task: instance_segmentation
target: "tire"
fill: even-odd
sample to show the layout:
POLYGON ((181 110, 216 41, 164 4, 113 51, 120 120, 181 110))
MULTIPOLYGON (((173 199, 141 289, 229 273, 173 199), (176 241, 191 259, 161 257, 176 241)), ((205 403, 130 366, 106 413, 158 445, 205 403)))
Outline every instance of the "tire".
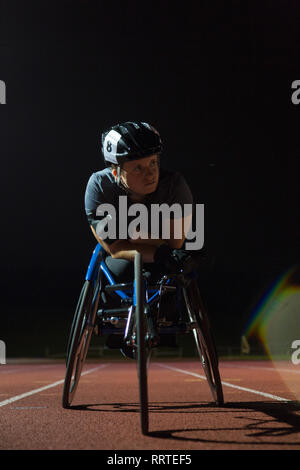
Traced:
POLYGON ((141 426, 142 434, 147 435, 149 426, 148 413, 148 396, 147 373, 147 354, 145 340, 145 332, 144 303, 143 290, 142 267, 142 259, 140 254, 137 254, 135 258, 135 293, 136 297, 135 318, 136 324, 137 346, 137 363, 139 383, 140 408, 141 426))
POLYGON ((88 350, 93 330, 94 322, 98 304, 98 294, 95 299, 93 284, 89 281, 85 281, 79 298, 72 324, 67 349, 67 365, 63 391, 62 404, 63 408, 69 408, 74 398, 77 389, 81 374, 88 350))
POLYGON ((66 361, 66 367, 68 364, 73 337, 76 324, 78 316, 78 311, 80 307, 81 303, 81 300, 83 296, 85 291, 85 287, 83 285, 83 287, 80 294, 76 308, 75 314, 74 314, 73 318, 70 332, 68 340, 67 348, 66 361))
POLYGON ((218 407, 224 404, 223 390, 218 365, 218 356, 213 336, 211 330, 208 317, 201 298, 197 283, 194 279, 188 288, 184 289, 184 295, 188 312, 190 319, 195 325, 193 329, 194 338, 196 343, 197 350, 212 394, 213 399, 218 407))

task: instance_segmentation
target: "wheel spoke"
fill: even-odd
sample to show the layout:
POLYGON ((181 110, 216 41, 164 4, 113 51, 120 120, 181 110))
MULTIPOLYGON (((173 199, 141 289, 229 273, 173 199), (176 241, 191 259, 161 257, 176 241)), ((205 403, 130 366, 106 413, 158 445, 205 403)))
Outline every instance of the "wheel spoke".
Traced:
POLYGON ((218 360, 217 353, 211 331, 208 318, 202 303, 198 287, 195 281, 193 284, 183 291, 187 310, 190 322, 193 324, 193 333, 200 360, 203 368, 214 400, 217 405, 221 406, 224 402, 222 386, 218 366, 218 360))
POLYGON ((99 295, 99 288, 95 296, 95 291, 97 288, 97 284, 95 285, 91 284, 90 281, 85 281, 79 299, 72 324, 70 337, 68 342, 67 361, 67 366, 63 394, 63 407, 68 408, 73 401, 80 378, 82 370, 87 354, 93 330, 93 326, 98 305, 99 295))

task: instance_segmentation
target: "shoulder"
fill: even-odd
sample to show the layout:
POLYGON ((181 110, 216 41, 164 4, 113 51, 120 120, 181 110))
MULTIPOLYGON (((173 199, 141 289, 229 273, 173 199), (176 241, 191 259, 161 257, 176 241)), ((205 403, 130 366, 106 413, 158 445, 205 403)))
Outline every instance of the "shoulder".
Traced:
POLYGON ((106 167, 106 169, 96 172, 92 173, 88 181, 85 192, 85 202, 86 208, 94 208, 98 206, 98 205, 107 201, 113 201, 118 191, 117 188, 118 188, 116 184, 110 169, 106 167))
POLYGON ((110 168, 105 168, 105 169, 92 173, 88 181, 88 186, 98 186, 99 188, 104 187, 107 185, 111 186, 114 183, 114 179, 111 171, 110 168))
POLYGON ((176 200, 176 199, 180 200, 185 203, 192 202, 192 196, 191 191, 187 182, 184 176, 180 172, 164 169, 161 172, 161 176, 159 185, 162 192, 166 193, 166 190, 169 196, 169 199, 176 200))
POLYGON ((179 185, 187 184, 184 177, 183 176, 180 172, 173 170, 162 168, 160 174, 160 179, 159 184, 163 186, 171 185, 175 187, 179 185))

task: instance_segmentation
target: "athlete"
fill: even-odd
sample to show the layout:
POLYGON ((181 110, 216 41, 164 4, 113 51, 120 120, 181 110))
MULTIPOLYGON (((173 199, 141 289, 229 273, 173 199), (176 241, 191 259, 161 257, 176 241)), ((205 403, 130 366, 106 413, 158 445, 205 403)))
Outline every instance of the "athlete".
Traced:
POLYGON ((85 210, 92 232, 107 254, 105 262, 118 281, 126 281, 133 271, 133 261, 136 253, 140 251, 144 263, 151 272, 162 273, 178 272, 189 257, 186 251, 181 250, 184 246, 186 236, 192 220, 192 194, 183 176, 178 172, 160 168, 160 160, 163 148, 161 137, 153 126, 145 122, 126 122, 114 126, 103 132, 101 141, 102 145, 102 152, 107 168, 93 173, 88 182, 85 195, 85 210), (161 207, 162 203, 167 208, 159 225, 153 218, 152 208, 161 207), (141 223, 137 225, 136 214, 136 207, 143 207, 141 223), (129 230, 134 225, 135 230, 129 230), (176 204, 176 210, 172 210, 176 204))

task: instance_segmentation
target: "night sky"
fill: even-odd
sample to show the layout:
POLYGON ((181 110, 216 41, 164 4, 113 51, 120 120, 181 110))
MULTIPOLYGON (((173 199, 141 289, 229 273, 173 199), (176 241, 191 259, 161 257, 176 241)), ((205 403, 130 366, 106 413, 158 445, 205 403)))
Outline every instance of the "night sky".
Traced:
MULTIPOLYGON (((52 340, 43 336, 55 326, 59 342, 69 325, 95 242, 84 214, 84 193, 89 174, 104 167, 100 153, 100 136, 102 130, 116 123, 128 120, 149 121, 160 131, 164 144, 163 165, 181 171, 191 187, 196 202, 205 204, 205 241, 214 262, 203 282, 203 288, 217 333, 222 330, 222 343, 238 343, 243 326, 256 302, 267 288, 290 267, 299 261, 299 140, 300 106, 292 102, 292 83, 300 77, 300 9, 298 0, 248 1, 144 1, 126 0, 113 2, 83 0, 41 1, 1 0, 0 5, 0 79, 6 83, 6 104, 0 106, 1 190, 1 314, 0 339, 6 340, 8 353, 14 354, 18 342, 24 349, 38 337, 43 344, 52 340)), ((43 351, 37 340, 36 355, 43 351)))

